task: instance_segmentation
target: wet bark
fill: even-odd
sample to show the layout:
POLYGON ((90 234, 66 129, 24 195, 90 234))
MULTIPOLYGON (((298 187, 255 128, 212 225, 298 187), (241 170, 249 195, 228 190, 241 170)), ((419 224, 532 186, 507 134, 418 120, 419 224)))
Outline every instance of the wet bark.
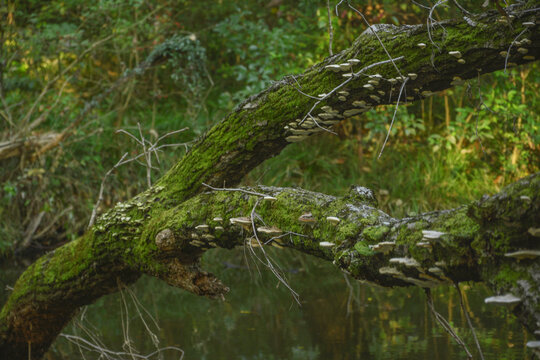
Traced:
POLYGON ((389 59, 370 29, 362 34, 349 49, 331 57, 295 77, 287 77, 261 93, 248 99, 212 129, 152 188, 102 215, 84 236, 42 257, 26 270, 16 284, 12 294, 0 313, 0 358, 13 359, 41 358, 62 328, 82 305, 91 303, 104 294, 116 291, 118 282, 131 283, 144 273, 159 277, 169 283, 200 295, 222 297, 229 289, 217 279, 199 268, 198 261, 203 252, 217 246, 226 248, 269 241, 267 245, 290 247, 330 261, 356 278, 387 286, 430 286, 461 281, 487 281, 497 293, 510 292, 520 298, 514 310, 530 332, 539 327, 539 265, 536 259, 508 257, 509 253, 527 249, 537 249, 539 214, 539 175, 531 176, 495 195, 458 209, 435 212, 408 219, 394 219, 378 210, 367 189, 355 188, 343 199, 301 190, 261 187, 253 190, 268 197, 237 191, 205 191, 203 184, 234 186, 255 166, 278 153, 287 145, 323 130, 313 121, 301 121, 310 110, 322 127, 329 127, 354 112, 396 102, 403 82, 410 102, 484 73, 504 68, 505 60, 499 53, 508 49, 519 33, 526 40, 527 56, 511 48, 509 62, 517 64, 533 61, 540 55, 538 24, 528 28, 523 23, 535 20, 540 10, 525 11, 515 6, 510 12, 516 17, 511 29, 496 12, 444 23, 445 32, 432 29, 431 34, 437 45, 431 45, 425 25, 375 28, 399 68, 400 74, 390 62, 368 68, 340 88, 314 107, 316 100, 301 94, 298 90, 314 96, 329 93, 347 79, 325 67, 354 58, 360 59, 358 70, 389 59), (267 230, 257 221, 242 224, 254 211, 273 229, 267 230), (287 235, 271 240, 265 231, 287 235), (377 80, 372 89, 366 86, 368 80, 377 80))

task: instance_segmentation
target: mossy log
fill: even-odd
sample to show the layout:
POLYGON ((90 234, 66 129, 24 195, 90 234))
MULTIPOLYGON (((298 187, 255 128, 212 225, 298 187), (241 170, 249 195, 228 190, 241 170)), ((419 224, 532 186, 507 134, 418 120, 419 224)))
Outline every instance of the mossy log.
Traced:
POLYGON ((0 359, 40 359, 61 330, 82 305, 90 304, 102 295, 116 291, 118 282, 131 283, 144 273, 159 277, 169 283, 200 295, 220 297, 229 290, 219 280, 199 268, 198 261, 203 252, 217 246, 229 248, 259 241, 292 248, 329 260, 355 277, 385 286, 430 286, 461 281, 487 281, 498 294, 510 292, 520 299, 514 310, 528 330, 536 331, 540 322, 539 263, 533 258, 510 254, 525 250, 538 250, 539 198, 540 175, 529 177, 505 189, 498 194, 457 209, 434 212, 398 221, 378 210, 368 189, 354 187, 347 197, 336 198, 303 190, 262 187, 240 191, 208 191, 203 184, 234 186, 255 166, 278 153, 288 144, 323 130, 313 122, 300 123, 309 111, 327 127, 359 110, 396 102, 402 80, 411 102, 481 74, 504 68, 506 59, 499 54, 510 49, 509 63, 521 64, 535 60, 540 54, 538 23, 539 10, 515 6, 506 10, 514 17, 512 27, 501 21, 498 12, 489 12, 475 17, 447 22, 430 31, 436 44, 430 43, 426 26, 379 26, 374 28, 398 66, 400 74, 389 61, 373 68, 368 65, 387 61, 387 55, 370 29, 364 32, 350 48, 314 66, 301 75, 286 78, 244 102, 212 129, 152 188, 102 215, 84 236, 41 257, 22 274, 0 314, 0 359), (327 65, 343 63, 352 58, 360 59, 359 69, 369 67, 336 92, 314 107, 316 100, 298 91, 315 96, 332 92, 345 78, 329 69, 327 65), (527 55, 510 46, 519 35, 527 55), (267 229, 257 221, 251 222, 253 211, 265 220, 267 229), (287 235, 272 240, 280 232, 287 235), (371 79, 373 88, 365 87, 371 79))

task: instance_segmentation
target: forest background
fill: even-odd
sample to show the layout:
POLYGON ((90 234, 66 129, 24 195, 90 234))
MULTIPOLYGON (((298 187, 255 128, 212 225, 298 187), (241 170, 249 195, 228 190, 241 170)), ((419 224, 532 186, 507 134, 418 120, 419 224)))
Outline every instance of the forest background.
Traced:
MULTIPOLYGON (((152 141, 183 128, 187 130, 169 135, 163 143, 180 144, 164 148, 150 173, 153 181, 188 151, 191 143, 248 96, 257 93, 285 75, 298 73, 329 55, 328 13, 325 1, 127 1, 1 1, 0 14, 0 262, 16 257, 23 262, 80 236, 85 231, 104 182, 100 213, 118 202, 129 199, 148 187, 147 168, 134 162, 115 168, 103 183, 106 175, 127 151, 131 157, 142 150, 125 131, 152 141), (172 41, 188 57, 174 57, 149 68, 144 66, 146 58, 160 45, 172 41)), ((334 195, 344 195, 352 183, 374 189, 381 209, 396 217, 432 210, 456 207, 487 194, 495 193, 507 184, 539 170, 540 133, 538 120, 540 76, 537 63, 488 74, 418 102, 400 105, 391 136, 382 156, 378 158, 395 108, 388 105, 344 121, 334 128, 338 135, 324 134, 287 147, 281 154, 259 166, 244 179, 243 185, 297 186, 334 195)), ((428 11, 412 2, 386 1, 363 1, 356 4, 370 23, 415 24, 426 23, 428 11)), ((333 53, 348 47, 365 28, 360 16, 342 7, 337 16, 332 11, 333 53)), ((435 20, 457 17, 456 8, 440 6, 434 12, 435 20)), ((459 1, 465 8, 475 9, 478 1, 459 1)), ((300 267, 293 255, 289 255, 289 267, 300 267)), ((301 266, 308 269, 307 258, 301 258, 301 266)))
MULTIPOLYGON (((300 72, 329 54, 328 15, 325 1, 253 1, 208 3, 195 1, 70 1, 8 1, 0 8, 1 24, 0 111, 0 254, 4 257, 16 253, 42 253, 82 234, 95 205, 102 180, 124 153, 138 154, 141 148, 120 129, 139 136, 138 123, 145 138, 152 141, 174 130, 187 129, 168 137, 165 142, 184 145, 164 148, 151 176, 155 179, 183 155, 192 142, 248 96, 258 92, 285 75, 300 72), (185 58, 173 58, 156 66, 131 74, 161 42, 173 39, 190 54, 185 58), (5 150, 16 141, 21 146, 5 150)), ((286 148, 283 153, 251 172, 243 184, 296 185, 312 190, 340 196, 354 183, 376 190, 382 209, 397 217, 428 210, 455 207, 539 170, 538 96, 540 80, 537 63, 494 73, 399 108, 388 146, 378 159, 394 108, 386 105, 363 115, 361 123, 354 118, 341 122, 335 130, 339 135, 326 134, 286 148)), ((131 163, 116 168, 105 182, 101 211, 117 202, 130 198, 147 187, 146 167, 131 163)), ((365 1, 360 8, 371 23, 413 24, 426 22, 427 11, 411 2, 365 1)), ((360 17, 344 7, 332 20, 334 53, 347 47, 365 28, 360 17)), ((451 7, 438 7, 433 16, 444 19, 453 16, 451 7)))

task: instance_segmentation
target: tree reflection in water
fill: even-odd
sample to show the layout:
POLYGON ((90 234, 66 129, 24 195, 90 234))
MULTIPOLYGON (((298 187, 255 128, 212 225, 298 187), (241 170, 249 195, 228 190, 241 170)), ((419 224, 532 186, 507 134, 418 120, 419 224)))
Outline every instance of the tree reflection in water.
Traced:
MULTIPOLYGON (((133 300, 126 291, 102 298, 85 312, 84 323, 111 351, 125 351, 126 322, 132 347, 144 355, 156 351, 156 345, 146 328, 150 328, 157 337, 160 347, 177 346, 186 352, 184 359, 295 359, 351 360, 356 359, 426 359, 435 360, 466 359, 465 352, 433 320, 429 312, 423 291, 415 287, 408 289, 386 289, 350 281, 350 285, 334 267, 315 258, 282 250, 277 259, 294 289, 301 295, 301 308, 296 304, 286 289, 269 273, 260 273, 252 262, 247 266, 241 248, 234 251, 216 250, 205 257, 206 267, 212 270, 232 289, 224 302, 206 299, 181 291, 153 278, 144 277, 131 288, 141 306, 139 309, 147 322, 144 326, 133 300), (159 330, 154 326, 142 307, 157 320, 159 330), (124 311, 127 303, 128 316, 121 316, 124 311)), ((526 352, 527 334, 507 309, 485 304, 483 299, 491 294, 482 284, 462 284, 463 295, 486 359, 524 359, 526 352)), ((436 308, 454 327, 459 336, 465 341, 473 355, 477 356, 473 338, 459 303, 459 296, 454 288, 442 287, 431 290, 436 308)), ((58 338, 46 358, 50 360, 70 359, 80 356, 78 348, 64 338, 58 338)), ((16 271, 1 271, 0 286, 5 287, 13 284, 17 275, 16 271)), ((91 340, 73 321, 63 332, 91 340)), ((162 359, 179 359, 180 353, 176 351, 164 351, 162 359)), ((97 353, 85 352, 89 359, 98 358, 97 353)), ((2 293, 1 302, 5 301, 8 290, 2 293)))

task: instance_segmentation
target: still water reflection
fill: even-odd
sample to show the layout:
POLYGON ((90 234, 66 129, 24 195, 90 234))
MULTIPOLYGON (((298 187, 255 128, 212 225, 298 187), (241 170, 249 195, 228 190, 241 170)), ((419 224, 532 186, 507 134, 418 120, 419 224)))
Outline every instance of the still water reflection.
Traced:
MULTIPOLYGON (((128 289, 101 299, 84 311, 64 330, 65 334, 75 335, 113 351, 124 351, 131 346, 142 354, 152 353, 158 347, 177 346, 185 352, 184 359, 237 359, 241 360, 284 359, 302 360, 307 359, 343 360, 354 359, 466 359, 464 351, 433 322, 426 305, 424 292, 420 289, 384 289, 352 282, 349 287, 344 276, 331 265, 310 257, 284 251, 272 257, 279 259, 291 285, 301 295, 301 307, 296 304, 287 290, 270 274, 262 269, 260 274, 252 261, 248 270, 242 249, 232 251, 216 250, 204 259, 205 267, 215 273, 232 289, 224 302, 202 298, 168 286, 160 281, 145 276, 128 289), (152 322, 152 316, 160 328, 152 322)), ((484 305, 483 300, 490 292, 480 284, 472 287, 462 284, 466 301, 486 359, 524 359, 528 356, 525 346, 527 334, 507 309, 484 305)), ((471 333, 459 305, 458 295, 454 289, 442 288, 432 291, 436 308, 455 328, 477 358, 471 333)), ((99 359, 99 353, 82 350, 61 336, 45 358, 50 360, 71 359, 99 359)), ((14 271, 3 270, 0 274, 0 286, 12 285, 16 275, 14 271)), ((151 359, 180 359, 181 353, 169 349, 151 359)), ((0 300, 4 303, 6 291, 0 300)))

